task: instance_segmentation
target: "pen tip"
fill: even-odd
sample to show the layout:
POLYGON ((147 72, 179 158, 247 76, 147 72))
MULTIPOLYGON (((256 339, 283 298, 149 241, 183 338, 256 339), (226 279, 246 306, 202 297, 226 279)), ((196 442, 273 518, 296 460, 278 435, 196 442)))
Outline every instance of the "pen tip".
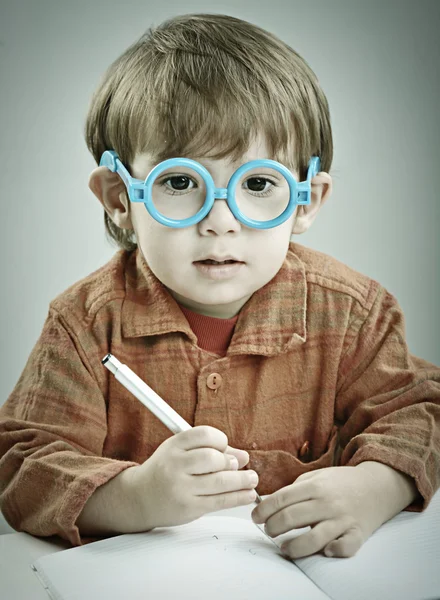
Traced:
POLYGON ((111 353, 108 353, 101 361, 104 366, 114 375, 115 375, 118 370, 123 366, 111 353))
POLYGON ((105 365, 107 361, 111 358, 111 354, 107 354, 102 360, 103 361, 101 361, 103 365, 105 365))

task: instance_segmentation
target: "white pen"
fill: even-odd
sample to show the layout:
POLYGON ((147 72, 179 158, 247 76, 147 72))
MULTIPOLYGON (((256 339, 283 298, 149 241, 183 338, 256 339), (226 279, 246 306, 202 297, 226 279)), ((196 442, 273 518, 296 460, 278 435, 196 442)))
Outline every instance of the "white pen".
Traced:
MULTIPOLYGON (((153 390, 126 365, 122 363, 111 354, 107 354, 102 360, 102 364, 107 368, 124 387, 128 390, 143 404, 169 429, 175 434, 193 428, 186 421, 153 390)), ((256 503, 260 503, 262 499, 256 491, 256 503)))

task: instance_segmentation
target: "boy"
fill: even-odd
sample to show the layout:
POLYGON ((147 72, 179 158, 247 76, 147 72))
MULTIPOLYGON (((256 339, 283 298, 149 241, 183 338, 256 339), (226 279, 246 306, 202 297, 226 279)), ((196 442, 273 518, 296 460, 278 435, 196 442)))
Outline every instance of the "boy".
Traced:
POLYGON ((440 369, 409 354, 404 339, 403 316, 394 298, 377 283, 326 256, 290 242, 291 235, 306 232, 331 193, 332 136, 327 101, 308 65, 289 46, 254 25, 223 15, 189 15, 173 18, 141 38, 110 67, 93 99, 85 127, 88 146, 100 166, 93 171, 88 184, 103 206, 107 233, 121 248, 109 263, 53 300, 43 331, 12 394, 0 412, 0 454, 1 508, 12 527, 42 536, 57 534, 77 545, 97 536, 139 531, 185 523, 212 511, 255 502, 255 489, 267 496, 252 515, 273 536, 310 524, 312 530, 285 544, 283 551, 294 558, 323 551, 329 556, 352 556, 373 531, 404 508, 423 510, 440 484, 440 369), (174 436, 106 371, 100 360, 109 352, 131 368, 194 427, 174 436))

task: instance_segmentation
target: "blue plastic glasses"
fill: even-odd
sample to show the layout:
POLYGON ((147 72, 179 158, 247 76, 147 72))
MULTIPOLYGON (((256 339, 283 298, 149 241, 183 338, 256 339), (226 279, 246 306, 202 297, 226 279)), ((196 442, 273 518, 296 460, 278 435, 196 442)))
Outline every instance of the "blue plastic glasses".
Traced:
POLYGON ((276 161, 267 159, 255 160, 246 163, 239 167, 231 177, 226 188, 216 188, 213 178, 207 169, 196 161, 186 158, 174 158, 163 161, 153 168, 144 181, 132 178, 115 151, 108 150, 103 153, 99 166, 104 166, 121 177, 127 189, 130 201, 143 203, 151 216, 161 224, 174 228, 182 228, 192 226, 205 218, 213 207, 215 200, 226 200, 229 208, 236 219, 246 226, 259 229, 268 229, 278 226, 291 217, 297 205, 309 205, 311 200, 311 180, 320 171, 320 158, 315 156, 309 161, 306 181, 297 182, 288 168, 276 161), (249 182, 259 185, 270 183, 269 191, 249 190, 249 182), (168 185, 169 180, 181 186, 190 184, 194 186, 177 189, 168 185), (240 186, 239 191, 236 190, 237 185, 246 183, 248 187, 240 186), (245 182, 243 175, 251 175, 245 182))

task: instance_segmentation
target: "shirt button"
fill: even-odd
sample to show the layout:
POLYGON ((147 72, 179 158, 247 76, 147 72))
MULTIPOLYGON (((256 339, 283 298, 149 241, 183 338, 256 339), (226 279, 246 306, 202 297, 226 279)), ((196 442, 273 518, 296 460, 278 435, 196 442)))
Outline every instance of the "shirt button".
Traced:
POLYGON ((222 380, 222 376, 217 373, 213 373, 208 376, 207 381, 207 387, 213 390, 217 389, 221 386, 222 380))
POLYGON ((300 455, 301 459, 304 455, 308 454, 309 450, 309 441, 305 441, 300 450, 300 455))

